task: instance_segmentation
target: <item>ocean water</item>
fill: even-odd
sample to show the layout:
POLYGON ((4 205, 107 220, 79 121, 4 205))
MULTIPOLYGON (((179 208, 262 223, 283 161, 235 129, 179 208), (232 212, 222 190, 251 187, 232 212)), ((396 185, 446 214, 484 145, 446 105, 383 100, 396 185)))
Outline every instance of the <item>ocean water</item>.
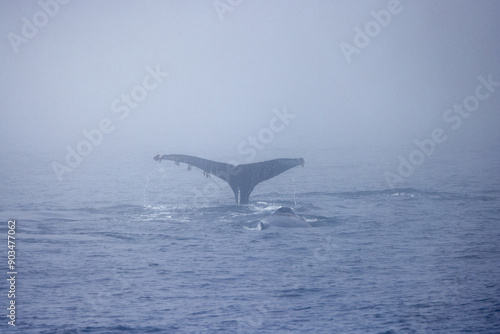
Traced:
MULTIPOLYGON (((49 154, 5 151, 1 171, 2 259, 1 268, 4 283, 0 284, 1 332, 36 333, 477 333, 500 333, 500 148, 494 145, 480 150, 449 145, 440 148, 400 184, 391 187, 382 175, 386 171, 397 172, 399 154, 407 157, 414 147, 403 146, 387 150, 382 147, 348 147, 314 152, 268 149, 260 160, 282 157, 305 157, 306 163, 256 187, 247 206, 236 206, 230 187, 214 178, 206 179, 200 170, 168 162, 156 163, 151 158, 158 153, 185 153, 175 152, 138 151, 116 154, 103 148, 94 152, 60 182, 51 168, 52 161, 65 158, 60 152, 49 154), (16 219, 16 329, 7 324, 7 219, 16 219), (311 224, 311 228, 280 228, 256 229, 257 223, 282 205, 291 207, 311 224)), ((222 161, 232 158, 212 152, 201 156, 222 161)))

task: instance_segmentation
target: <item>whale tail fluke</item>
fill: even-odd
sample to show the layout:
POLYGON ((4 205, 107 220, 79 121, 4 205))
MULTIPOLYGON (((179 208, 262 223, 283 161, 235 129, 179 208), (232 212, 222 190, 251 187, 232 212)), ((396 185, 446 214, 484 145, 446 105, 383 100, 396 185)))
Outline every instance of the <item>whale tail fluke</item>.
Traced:
POLYGON ((235 196, 236 203, 241 204, 247 204, 251 193, 257 184, 274 177, 292 168, 300 165, 304 166, 304 159, 300 158, 294 159, 290 159, 284 158, 255 163, 245 164, 235 166, 231 164, 223 163, 196 157, 187 155, 174 154, 170 155, 161 155, 157 154, 153 159, 159 162, 163 160, 169 160, 173 161, 177 164, 181 163, 185 163, 189 166, 194 166, 203 170, 206 175, 213 175, 227 182, 233 191, 235 196))

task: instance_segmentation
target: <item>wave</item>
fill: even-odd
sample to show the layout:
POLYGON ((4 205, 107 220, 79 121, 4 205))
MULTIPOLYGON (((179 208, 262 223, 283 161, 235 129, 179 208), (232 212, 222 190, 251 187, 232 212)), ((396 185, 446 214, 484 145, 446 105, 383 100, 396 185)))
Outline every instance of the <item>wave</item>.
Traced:
POLYGON ((53 223, 71 223, 79 221, 92 222, 98 220, 107 221, 114 224, 150 222, 169 223, 181 228, 183 223, 190 223, 196 226, 208 225, 223 228, 229 226, 238 229, 252 229, 256 227, 259 221, 270 215, 281 206, 287 206, 292 208, 314 227, 335 225, 343 220, 338 217, 330 216, 346 208, 350 208, 350 201, 371 202, 375 205, 392 201, 407 201, 417 204, 423 201, 455 201, 460 202, 483 201, 500 201, 500 192, 490 190, 468 194, 464 194, 431 190, 421 190, 414 188, 393 188, 391 189, 343 191, 323 191, 294 193, 293 198, 276 192, 262 193, 256 196, 254 201, 247 205, 239 205, 217 201, 211 202, 197 207, 189 203, 162 203, 158 201, 141 204, 128 203, 122 204, 107 202, 85 203, 79 208, 72 209, 62 208, 39 211, 29 211, 23 218, 34 222, 53 223), (336 204, 332 209, 332 199, 336 204))
POLYGON ((468 194, 429 190, 420 190, 413 188, 391 188, 393 189, 355 191, 347 192, 308 192, 299 194, 300 197, 310 197, 319 196, 334 197, 346 199, 354 199, 370 197, 390 197, 413 198, 417 199, 420 198, 426 199, 445 200, 475 199, 482 200, 497 200, 499 196, 499 192, 494 191, 490 191, 479 193, 469 193, 468 194))
POLYGON ((396 189, 373 190, 352 191, 348 192, 310 192, 302 193, 299 195, 310 196, 325 196, 347 198, 357 198, 371 196, 412 196, 424 194, 425 192, 412 188, 394 188, 396 189))
MULTIPOLYGON (((110 334, 117 333, 128 333, 132 334, 137 333, 161 333, 165 331, 175 333, 179 331, 179 327, 175 325, 171 325, 167 327, 141 326, 133 327, 124 325, 110 326, 96 326, 76 327, 73 325, 64 325, 56 327, 49 329, 41 329, 36 333, 45 334, 55 334, 78 333, 97 333, 95 334, 106 333, 110 334)), ((25 326, 21 326, 21 330, 22 328, 25 326)))

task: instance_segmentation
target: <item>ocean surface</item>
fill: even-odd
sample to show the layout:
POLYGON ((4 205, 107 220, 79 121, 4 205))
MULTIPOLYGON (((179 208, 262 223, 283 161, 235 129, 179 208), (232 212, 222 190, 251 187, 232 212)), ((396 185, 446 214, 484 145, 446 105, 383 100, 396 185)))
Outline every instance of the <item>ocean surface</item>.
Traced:
MULTIPOLYGON (((65 151, 50 153, 4 152, 1 168, 1 265, 0 304, 3 314, 0 326, 0 333, 396 333, 500 333, 500 145, 481 148, 447 144, 439 147, 398 184, 390 186, 383 174, 387 171, 398 174, 399 156, 408 158, 415 146, 411 143, 389 149, 369 145, 325 150, 265 149, 254 161, 285 157, 303 157, 306 163, 257 186, 251 196, 249 205, 238 206, 228 185, 214 177, 205 179, 201 170, 165 161, 158 163, 151 158, 158 153, 193 153, 189 152, 164 152, 148 149, 117 153, 102 147, 97 148, 59 182, 52 168, 52 161, 64 162, 65 151), (16 327, 8 326, 7 222, 16 218, 16 327), (311 228, 256 228, 260 221, 281 206, 291 207, 311 224, 311 228)), ((214 151, 196 154, 209 160, 228 161, 235 156, 214 151)))

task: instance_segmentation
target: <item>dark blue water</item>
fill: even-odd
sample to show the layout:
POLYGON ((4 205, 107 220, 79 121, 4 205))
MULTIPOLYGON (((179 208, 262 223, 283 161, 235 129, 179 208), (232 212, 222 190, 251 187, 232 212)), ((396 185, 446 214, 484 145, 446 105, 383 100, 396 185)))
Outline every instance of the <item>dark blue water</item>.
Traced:
MULTIPOLYGON (((1 316, 0 332, 39 333, 288 333, 459 333, 500 333, 500 214, 499 149, 494 147, 484 151, 464 151, 447 147, 438 151, 401 184, 394 188, 388 187, 383 172, 397 169, 398 155, 411 152, 403 147, 389 152, 383 149, 365 148, 300 153, 275 151, 260 159, 303 156, 306 160, 305 168, 298 167, 258 186, 253 193, 248 206, 235 206, 231 189, 220 181, 205 178, 196 168, 188 172, 185 165, 176 166, 169 162, 156 163, 151 159, 157 152, 130 152, 121 155, 96 151, 62 181, 58 181, 51 168, 52 161, 61 159, 61 153, 48 154, 8 153, 1 170, 2 180, 2 276, 6 277, 6 220, 17 218, 17 257, 16 330, 7 325, 8 317, 1 316), (282 205, 291 207, 311 224, 312 228, 254 230, 257 223, 282 205)), ((7 282, 0 285, 0 306, 7 315, 7 282)), ((214 154, 205 158, 222 159, 214 154)))

